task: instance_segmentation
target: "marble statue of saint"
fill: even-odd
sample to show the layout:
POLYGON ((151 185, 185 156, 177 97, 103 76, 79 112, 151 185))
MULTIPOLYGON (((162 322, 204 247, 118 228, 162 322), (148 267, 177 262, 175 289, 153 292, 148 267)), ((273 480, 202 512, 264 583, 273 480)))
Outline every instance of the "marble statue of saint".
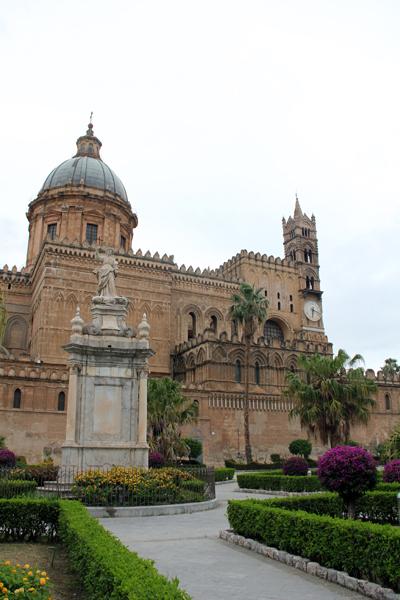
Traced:
POLYGON ((97 254, 97 258, 101 259, 103 263, 95 272, 98 278, 98 286, 97 290, 98 296, 109 298, 113 298, 117 297, 117 292, 115 282, 115 278, 118 271, 118 265, 117 261, 111 253, 107 253, 101 255, 97 254))

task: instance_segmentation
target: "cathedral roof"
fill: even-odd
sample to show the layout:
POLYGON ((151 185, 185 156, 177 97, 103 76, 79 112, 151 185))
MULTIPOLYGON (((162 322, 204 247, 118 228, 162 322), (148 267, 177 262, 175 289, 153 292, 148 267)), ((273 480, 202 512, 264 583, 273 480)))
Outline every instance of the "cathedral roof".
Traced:
POLYGON ((100 156, 100 149, 102 145, 98 138, 94 136, 92 123, 90 122, 86 134, 78 138, 77 143, 77 152, 75 156, 63 162, 54 169, 47 177, 39 193, 65 186, 85 186, 113 193, 117 195, 123 200, 128 202, 127 194, 123 183, 108 165, 104 163, 100 156))

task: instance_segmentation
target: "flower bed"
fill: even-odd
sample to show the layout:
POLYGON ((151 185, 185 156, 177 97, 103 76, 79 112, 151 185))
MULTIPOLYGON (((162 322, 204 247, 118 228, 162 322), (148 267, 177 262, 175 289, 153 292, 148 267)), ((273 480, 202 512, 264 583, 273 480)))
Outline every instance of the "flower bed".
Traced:
MULTIPOLYGON (((240 535, 264 542, 268 545, 317 562, 326 567, 344 571, 351 575, 400 590, 398 567, 400 560, 400 529, 396 527, 340 518, 339 514, 343 511, 343 505, 337 495, 333 494, 286 499, 230 501, 228 505, 228 515, 230 526, 240 535)), ((366 519, 369 512, 374 511, 375 517, 380 513, 380 518, 388 522, 392 517, 397 495, 391 493, 369 492, 356 503, 356 513, 366 519)))
POLYGON ((53 501, 41 499, 20 499, 0 500, 0 540, 21 541, 42 538, 51 539, 57 533, 66 547, 71 564, 82 579, 86 600, 110 599, 127 600, 147 600, 155 598, 174 600, 190 600, 190 596, 180 589, 177 579, 170 581, 158 572, 151 561, 143 559, 129 550, 99 524, 97 520, 90 516, 87 510, 81 503, 74 501, 53 501))
POLYGON ((205 500, 204 492, 205 488, 205 483, 193 476, 190 472, 174 468, 143 469, 124 467, 114 467, 108 471, 90 470, 76 476, 72 490, 76 498, 91 506, 144 506, 193 502, 199 502, 205 500))
POLYGON ((215 468, 215 480, 216 482, 227 481, 232 480, 234 476, 235 470, 236 469, 230 468, 215 468))
POLYGON ((13 565, 10 561, 5 561, 0 564, 0 593, 5 600, 23 599, 34 598, 38 600, 51 600, 49 578, 46 571, 35 570, 31 568, 29 564, 21 565, 17 564, 13 565))

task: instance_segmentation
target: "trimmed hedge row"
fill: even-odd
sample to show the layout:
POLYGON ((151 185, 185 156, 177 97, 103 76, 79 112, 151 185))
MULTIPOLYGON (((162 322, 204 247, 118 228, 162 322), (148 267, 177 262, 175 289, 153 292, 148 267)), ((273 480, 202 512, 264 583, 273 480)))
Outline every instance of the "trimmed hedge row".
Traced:
POLYGON ((170 581, 159 573, 153 565, 152 561, 140 558, 136 553, 130 551, 118 540, 101 526, 96 519, 90 516, 85 508, 78 502, 60 501, 60 515, 59 524, 60 536, 67 548, 70 561, 74 570, 82 576, 82 580, 86 593, 85 597, 89 600, 97 600, 102 597, 111 600, 151 600, 155 599, 176 600, 190 600, 190 596, 185 592, 179 589, 177 580, 170 581))
POLYGON ((316 476, 286 476, 282 474, 258 473, 249 473, 245 474, 238 474, 237 477, 238 484, 240 488, 255 489, 259 489, 275 491, 302 492, 306 491, 311 492, 320 490, 321 486, 319 480, 316 476))
POLYGON ((35 481, 16 480, 6 479, 0 479, 0 498, 10 498, 23 495, 32 494, 36 491, 37 485, 35 481))
POLYGON ((215 474, 215 482, 223 481, 232 480, 234 476, 235 470, 234 468, 215 468, 214 472, 215 474))
POLYGON ((280 469, 283 467, 283 461, 279 463, 280 462, 274 463, 254 463, 256 462, 246 464, 244 463, 237 463, 231 460, 225 460, 225 468, 232 468, 237 471, 266 471, 280 469))
POLYGON ((137 554, 128 550, 121 542, 108 532, 90 515, 85 507, 77 501, 18 498, 10 500, 0 500, 0 541, 33 541, 45 538, 50 541, 58 534, 66 547, 71 565, 79 576, 85 589, 85 599, 90 600, 108 599, 115 600, 190 600, 190 595, 178 588, 178 580, 169 580, 157 571, 152 561, 140 558, 137 554))
MULTIPOLYGON (((325 514, 312 514, 303 509, 310 508, 313 501, 311 497, 301 498, 265 500, 231 500, 228 505, 228 515, 230 526, 238 534, 261 541, 269 545, 319 563, 326 567, 348 572, 352 576, 365 579, 400 591, 399 569, 400 559, 400 528, 389 525, 382 525, 351 520, 329 516, 325 514)), ((334 495, 325 495, 325 509, 335 510, 334 495)), ((321 510, 324 500, 321 495, 315 501, 321 510)), ((370 496, 377 495, 371 491, 370 496)))
POLYGON ((0 542, 23 541, 35 541, 42 538, 46 538, 49 542, 56 536, 59 513, 59 504, 57 500, 34 499, 20 497, 12 499, 0 499, 0 542))

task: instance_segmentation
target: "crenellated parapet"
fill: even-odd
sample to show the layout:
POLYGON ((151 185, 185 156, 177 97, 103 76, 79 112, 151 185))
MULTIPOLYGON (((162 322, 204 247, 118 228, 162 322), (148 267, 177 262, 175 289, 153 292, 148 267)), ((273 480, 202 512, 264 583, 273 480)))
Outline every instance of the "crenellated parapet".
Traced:
POLYGON ((236 273, 237 280, 240 280, 240 269, 243 264, 251 265, 257 267, 264 267, 289 271, 296 272, 295 264, 291 259, 277 257, 270 255, 262 254, 259 252, 247 251, 246 249, 242 249, 241 251, 221 265, 217 270, 223 277, 229 277, 236 273))
POLYGON ((6 263, 1 270, 0 268, 0 280, 7 284, 11 283, 14 284, 18 284, 26 286, 30 285, 31 282, 29 272, 24 266, 20 271, 15 265, 10 269, 6 263))

